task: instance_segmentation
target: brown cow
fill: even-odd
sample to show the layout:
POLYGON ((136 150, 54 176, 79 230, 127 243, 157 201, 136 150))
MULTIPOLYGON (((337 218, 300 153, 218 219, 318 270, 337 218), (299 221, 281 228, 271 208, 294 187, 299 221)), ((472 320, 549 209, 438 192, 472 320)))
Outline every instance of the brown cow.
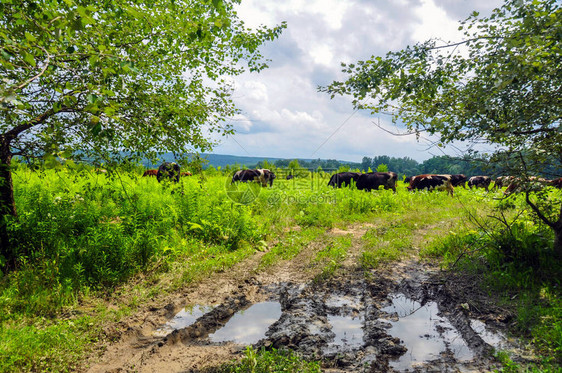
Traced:
POLYGON ((192 176, 191 172, 181 172, 181 176, 192 176))
POLYGON ((454 189, 451 180, 451 175, 424 174, 422 175, 413 176, 407 189, 411 191, 416 190, 414 189, 421 190, 426 189, 430 191, 435 190, 447 190, 452 197, 454 194, 454 189))
POLYGON ((145 171, 142 176, 144 177, 147 176, 157 176, 157 174, 158 170, 154 169, 149 169, 145 171))
POLYGON ((562 177, 559 178, 555 179, 554 179, 550 181, 550 185, 559 189, 562 189, 562 177))
POLYGON ((503 194, 507 196, 513 193, 517 193, 525 191, 537 191, 544 188, 543 187, 548 184, 552 185, 552 180, 548 180, 544 178, 534 177, 536 176, 532 176, 527 179, 515 178, 511 179, 511 182, 503 194))

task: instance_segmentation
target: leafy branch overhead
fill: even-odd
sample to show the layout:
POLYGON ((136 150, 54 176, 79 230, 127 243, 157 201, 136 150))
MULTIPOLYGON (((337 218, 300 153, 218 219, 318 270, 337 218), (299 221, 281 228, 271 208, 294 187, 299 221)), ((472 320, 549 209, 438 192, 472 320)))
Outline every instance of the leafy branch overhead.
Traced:
POLYGON ((76 146, 93 150, 131 150, 140 152, 206 150, 213 144, 204 134, 206 130, 228 134, 233 130, 220 122, 237 111, 231 100, 231 88, 225 77, 239 74, 245 70, 259 71, 267 66, 258 49, 260 45, 279 36, 285 24, 272 28, 262 27, 253 31, 246 28, 235 12, 236 0, 178 1, 164 1, 113 0, 101 2, 73 0, 46 1, 6 0, 0 6, 0 74, 3 80, 0 92, 0 132, 15 154, 51 153, 76 146))
MULTIPOLYGON (((485 143, 494 146, 490 159, 492 165, 501 167, 506 174, 522 177, 528 182, 547 167, 554 166, 559 170, 562 163, 562 130, 560 126, 562 111, 562 4, 555 0, 507 0, 502 7, 494 10, 489 17, 481 17, 476 11, 458 27, 464 34, 464 40, 441 46, 433 39, 401 50, 352 64, 343 64, 343 70, 348 76, 347 80, 318 88, 332 95, 351 95, 356 108, 369 110, 373 113, 388 113, 394 122, 401 121, 410 132, 418 134, 422 131, 437 135, 441 144, 463 141, 470 143, 485 143)), ((537 200, 531 200, 527 194, 527 202, 540 220, 553 229, 555 235, 554 248, 562 259, 562 207, 557 214, 546 214, 540 211, 537 200)))
POLYGON ((562 43, 562 12, 560 3, 554 0, 534 1, 509 0, 488 17, 479 17, 479 13, 474 13, 458 27, 464 32, 464 41, 443 45, 431 40, 398 51, 352 64, 343 64, 343 71, 348 74, 348 79, 319 89, 332 95, 352 95, 354 107, 369 110, 373 113, 389 113, 395 121, 401 120, 411 131, 427 130, 430 134, 439 134, 442 144, 460 140, 498 144, 503 150, 521 151, 543 160, 553 156, 559 160, 562 153, 562 134, 560 127, 562 108, 562 43))

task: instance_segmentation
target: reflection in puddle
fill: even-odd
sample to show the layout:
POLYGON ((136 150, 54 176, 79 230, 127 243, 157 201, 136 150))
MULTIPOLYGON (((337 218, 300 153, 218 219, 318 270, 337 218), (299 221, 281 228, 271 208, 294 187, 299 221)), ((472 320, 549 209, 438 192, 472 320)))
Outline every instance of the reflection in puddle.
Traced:
POLYGON ((165 336, 175 330, 185 328, 193 324, 198 318, 202 316, 213 309, 209 306, 196 305, 188 309, 187 307, 183 309, 178 313, 169 321, 161 327, 157 329, 153 333, 153 335, 158 336, 165 336))
POLYGON ((363 344, 363 337, 364 333, 362 327, 362 321, 360 317, 338 316, 328 315, 328 321, 332 327, 332 331, 335 335, 334 341, 329 344, 329 347, 343 346, 344 347, 361 347, 363 344))
POLYGON ((392 305, 381 310, 390 314, 397 313, 399 318, 396 322, 391 320, 392 328, 389 333, 402 340, 408 351, 397 360, 390 363, 395 370, 404 370, 428 360, 439 358, 441 353, 448 351, 452 352, 457 360, 462 361, 472 360, 473 355, 469 348, 455 328, 444 318, 437 315, 438 311, 437 304, 432 301, 422 306, 419 302, 406 298, 402 293, 392 297, 392 305))
POLYGON ((497 349, 508 348, 507 340, 504 335, 490 331, 482 321, 471 319, 470 324, 473 330, 488 344, 497 349))
POLYGON ((253 305, 246 310, 237 312, 228 322, 224 327, 209 335, 209 339, 213 342, 221 342, 232 341, 241 344, 252 344, 257 342, 261 339, 265 337, 265 333, 270 325, 279 319, 281 315, 281 306, 279 302, 261 302, 253 305))

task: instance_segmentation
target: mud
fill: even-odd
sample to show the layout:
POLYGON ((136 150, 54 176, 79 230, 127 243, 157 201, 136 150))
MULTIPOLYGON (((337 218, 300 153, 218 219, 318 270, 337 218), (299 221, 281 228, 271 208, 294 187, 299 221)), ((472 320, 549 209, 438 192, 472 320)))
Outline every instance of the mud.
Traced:
MULTIPOLYGON (((351 264, 328 282, 314 281, 315 272, 304 271, 315 247, 313 243, 301 256, 266 273, 249 271, 246 263, 226 277, 216 278, 200 287, 205 292, 186 294, 161 308, 151 307, 139 320, 123 322, 126 331, 114 334, 116 342, 107 347, 97 360, 92 359, 84 371, 95 372, 211 372, 221 364, 241 357, 246 344, 261 348, 290 348, 309 359, 320 360, 325 371, 334 372, 487 372, 499 367, 492 354, 495 347, 510 351, 514 360, 521 359, 515 346, 502 334, 512 317, 508 311, 498 308, 480 291, 472 287, 473 279, 453 277, 428 264, 422 264, 414 258, 366 273, 351 264)), ((358 243, 364 230, 359 228, 350 233, 358 243)), ((347 256, 357 256, 361 247, 354 244, 347 256)))

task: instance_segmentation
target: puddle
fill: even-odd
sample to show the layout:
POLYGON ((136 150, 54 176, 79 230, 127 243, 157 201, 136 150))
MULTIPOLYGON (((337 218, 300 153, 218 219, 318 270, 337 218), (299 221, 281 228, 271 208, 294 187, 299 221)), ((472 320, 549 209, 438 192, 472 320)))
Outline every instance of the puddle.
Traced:
POLYGON ((381 310, 385 312, 398 315, 398 320, 390 320, 392 327, 389 331, 391 335, 400 339, 408 351, 398 359, 389 363, 396 370, 402 371, 424 362, 440 358, 443 353, 451 352, 457 361, 467 361, 472 360, 474 356, 461 336, 451 324, 444 318, 437 315, 439 311, 436 303, 430 302, 422 306, 419 302, 409 299, 402 294, 392 296, 392 305, 381 310))
POLYGON ((471 319, 470 324, 472 328, 486 343, 490 345, 496 349, 504 349, 509 348, 507 338, 500 333, 493 332, 488 329, 484 323, 478 320, 471 319))
POLYGON ((334 341, 328 344, 328 348, 332 348, 340 346, 347 348, 360 348, 363 344, 363 337, 364 333, 362 327, 362 321, 360 317, 338 316, 329 315, 328 318, 328 322, 332 327, 332 331, 335 335, 334 341))
POLYGON ((261 302, 253 305, 246 310, 237 312, 226 324, 226 325, 212 334, 209 334, 209 339, 213 342, 223 342, 230 341, 244 345, 257 343, 261 339, 265 337, 265 333, 271 324, 277 321, 281 315, 281 306, 279 302, 261 302))
POLYGON ((156 336, 163 337, 169 334, 175 330, 183 329, 193 324, 198 318, 202 316, 213 309, 209 306, 196 305, 190 308, 184 308, 179 312, 169 321, 161 327, 155 330, 152 335, 156 336))

